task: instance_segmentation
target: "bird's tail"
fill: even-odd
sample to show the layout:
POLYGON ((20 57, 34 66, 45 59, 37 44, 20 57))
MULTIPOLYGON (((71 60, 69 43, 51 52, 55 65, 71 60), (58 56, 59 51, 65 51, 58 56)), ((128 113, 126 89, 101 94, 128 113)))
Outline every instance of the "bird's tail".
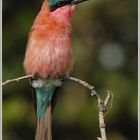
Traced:
POLYGON ((54 94, 55 88, 56 88, 55 85, 49 85, 41 87, 36 87, 35 90, 36 100, 37 106, 37 110, 36 114, 37 112, 37 117, 39 118, 43 118, 45 114, 46 109, 49 104, 51 101, 54 94))
POLYGON ((52 106, 53 104, 52 99, 53 99, 55 95, 54 96, 55 86, 53 85, 46 85, 48 86, 40 87, 36 87, 34 90, 36 98, 36 113, 37 117, 36 132, 35 140, 52 140, 51 131, 51 126, 52 110, 52 106))
POLYGON ((35 102, 35 107, 36 111, 37 119, 36 131, 35 140, 52 140, 51 131, 51 126, 52 112, 54 108, 56 101, 56 90, 59 88, 56 88, 62 84, 63 83, 59 80, 51 80, 45 84, 43 87, 42 83, 45 81, 42 82, 42 80, 34 80, 34 78, 31 82, 32 84, 35 102))
POLYGON ((51 117, 52 113, 52 106, 50 102, 46 108, 46 110, 44 116, 45 117, 39 118, 37 118, 37 122, 36 133, 35 140, 52 140, 51 129, 51 121, 52 115, 51 117))

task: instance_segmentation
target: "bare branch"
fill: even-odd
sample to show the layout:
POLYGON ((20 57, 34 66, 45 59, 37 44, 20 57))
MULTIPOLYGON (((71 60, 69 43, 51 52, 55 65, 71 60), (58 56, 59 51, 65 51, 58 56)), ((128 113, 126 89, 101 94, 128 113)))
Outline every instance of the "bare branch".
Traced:
MULTIPOLYGON (((99 126, 101 134, 101 137, 97 137, 98 140, 107 140, 105 128, 104 115, 107 105, 111 97, 113 97, 113 93, 111 91, 107 91, 107 95, 104 101, 100 98, 100 96, 96 91, 94 88, 95 87, 82 80, 74 77, 67 77, 64 79, 69 80, 76 82, 80 84, 86 88, 90 90, 91 95, 95 97, 98 105, 99 111, 99 126)), ((2 83, 2 86, 8 84, 16 82, 20 82, 18 81, 26 79, 33 77, 33 75, 27 75, 25 76, 19 77, 14 79, 8 80, 2 83)))
POLYGON ((90 90, 91 90, 91 96, 98 96, 94 88, 95 87, 82 80, 74 77, 66 77, 67 80, 69 80, 79 83, 79 84, 84 86, 86 88, 90 90))
POLYGON ((91 91, 91 94, 93 97, 94 95, 98 104, 99 110, 99 126, 101 134, 101 137, 97 137, 98 140, 107 140, 106 132, 105 128, 104 115, 106 108, 107 105, 112 95, 112 92, 110 91, 107 92, 107 97, 106 95, 105 101, 101 100, 100 96, 96 91, 94 88, 95 87, 91 85, 86 82, 74 77, 67 77, 66 79, 74 81, 82 85, 91 91))
POLYGON ((90 85, 86 82, 77 78, 73 77, 66 77, 66 79, 74 81, 78 83, 91 90, 95 89, 94 88, 94 86, 90 85))
POLYGON ((14 79, 6 80, 6 81, 2 83, 2 87, 3 86, 7 84, 18 82, 21 80, 27 79, 32 77, 32 75, 28 75, 20 77, 14 79))
POLYGON ((113 94, 111 91, 107 91, 107 95, 104 102, 104 106, 106 107, 109 101, 113 94))

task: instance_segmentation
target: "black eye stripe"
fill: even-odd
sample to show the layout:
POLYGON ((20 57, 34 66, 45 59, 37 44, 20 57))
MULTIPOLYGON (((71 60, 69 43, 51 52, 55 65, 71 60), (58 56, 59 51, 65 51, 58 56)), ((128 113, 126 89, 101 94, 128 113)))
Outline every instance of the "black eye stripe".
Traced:
POLYGON ((61 1, 63 0, 59 1, 55 4, 50 6, 50 8, 51 12, 52 12, 58 8, 71 3, 70 2, 70 1, 65 0, 61 1))

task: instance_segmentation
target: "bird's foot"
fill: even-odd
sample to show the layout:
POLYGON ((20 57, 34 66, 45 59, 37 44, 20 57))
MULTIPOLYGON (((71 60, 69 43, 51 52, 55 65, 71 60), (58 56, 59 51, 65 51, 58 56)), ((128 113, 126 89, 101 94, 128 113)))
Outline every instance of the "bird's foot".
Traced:
POLYGON ((60 77, 59 75, 59 79, 62 81, 65 81, 67 79, 68 75, 62 75, 60 77))

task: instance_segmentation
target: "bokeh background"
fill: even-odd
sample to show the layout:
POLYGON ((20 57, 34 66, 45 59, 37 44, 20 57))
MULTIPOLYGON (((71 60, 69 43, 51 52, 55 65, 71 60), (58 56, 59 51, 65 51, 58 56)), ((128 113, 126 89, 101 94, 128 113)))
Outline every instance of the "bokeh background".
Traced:
MULTIPOLYGON (((137 140, 138 126, 138 117, 137 106, 138 102, 137 97, 138 97, 137 68, 137 52, 138 48, 137 43, 137 0, 91 0, 78 6, 72 21, 73 29, 73 39, 74 61, 74 65, 72 75, 93 84, 102 98, 106 95, 106 90, 111 90, 113 93, 113 106, 109 111, 105 118, 107 134, 109 140, 137 140)), ((96 140, 100 133, 98 126, 98 111, 96 102, 86 89, 75 83, 68 81, 63 84, 58 93, 59 97, 53 115, 53 140, 96 140)), ((3 48, 2 52, 3 64, 2 71, 3 69, 3 80, 14 78, 24 75, 23 62, 28 35, 34 19, 40 9, 42 1, 40 0, 26 0, 22 1, 16 0, 3 0, 3 48)), ((31 90, 27 79, 18 83, 7 85, 3 87, 3 140, 34 140, 35 118, 31 90)))

